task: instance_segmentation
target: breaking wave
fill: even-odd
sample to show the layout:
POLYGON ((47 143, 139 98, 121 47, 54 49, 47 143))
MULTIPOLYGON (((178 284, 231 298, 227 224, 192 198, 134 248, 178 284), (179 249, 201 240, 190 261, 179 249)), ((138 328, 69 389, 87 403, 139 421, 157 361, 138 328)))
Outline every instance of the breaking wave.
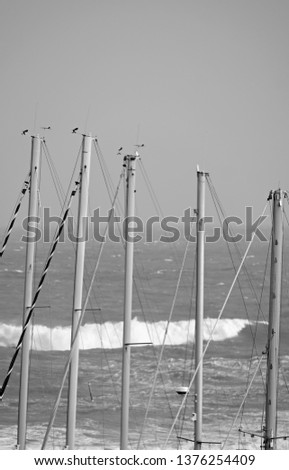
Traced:
MULTIPOLYGON (((102 324, 86 324, 81 327, 80 334, 80 349, 85 350, 99 348, 114 349, 122 347, 122 338, 123 322, 107 322, 102 324)), ((71 332, 70 327, 63 327, 59 326, 51 328, 41 325, 34 325, 32 339, 32 349, 46 351, 50 350, 61 351, 70 350, 70 338, 71 332)), ((157 346, 162 344, 168 322, 162 321, 148 324, 140 321, 135 317, 132 321, 132 327, 131 342, 141 345, 145 343, 152 343, 157 346)), ((166 345, 181 345, 190 342, 194 342, 195 331, 195 320, 189 321, 180 321, 170 323, 166 340, 166 345)), ((236 337, 250 322, 244 319, 220 319, 212 337, 213 341, 222 341, 236 337)), ((11 325, 3 323, 0 326, 0 346, 5 347, 15 347, 19 339, 22 330, 20 326, 11 325)), ((212 318, 206 318, 204 325, 204 339, 208 340, 214 327, 216 320, 212 318)))

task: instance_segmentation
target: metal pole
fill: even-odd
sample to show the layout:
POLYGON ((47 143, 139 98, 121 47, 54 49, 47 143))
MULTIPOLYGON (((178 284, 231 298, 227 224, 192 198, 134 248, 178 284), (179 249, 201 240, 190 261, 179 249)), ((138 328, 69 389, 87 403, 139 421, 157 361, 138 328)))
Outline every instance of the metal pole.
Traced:
MULTIPOLYGON (((78 212, 77 231, 76 259, 75 264, 74 294, 73 299, 72 327, 71 336, 71 343, 75 336, 75 331, 81 314, 82 306, 83 280, 85 252, 85 247, 87 235, 88 192, 89 186, 90 161, 91 155, 92 137, 90 135, 83 137, 81 165, 81 175, 78 212)), ((68 395, 67 427, 66 434, 66 445, 67 449, 74 449, 76 420, 77 398, 78 373, 79 351, 79 336, 78 334, 72 357, 70 369, 68 395)))
POLYGON ((129 220, 134 217, 135 201, 135 185, 136 161, 138 154, 135 156, 129 156, 125 157, 126 171, 126 209, 125 213, 126 217, 125 231, 124 235, 125 239, 125 273, 124 296, 124 313, 123 336, 122 371, 122 383, 121 406, 121 423, 120 450, 128 449, 129 412, 130 369, 131 337, 132 296, 133 278, 133 264, 134 242, 128 238, 132 237, 128 233, 128 228, 129 220))
MULTIPOLYGON (((21 359, 20 382, 19 397, 18 420, 17 443, 17 448, 21 450, 25 449, 26 441, 27 417, 29 368, 31 339, 31 328, 29 325, 22 344, 21 359)), ((32 137, 31 156, 31 165, 30 172, 31 176, 30 183, 30 188, 28 214, 28 223, 31 228, 37 226, 38 206, 39 172, 41 139, 38 135, 32 137)), ((25 324, 26 318, 32 304, 34 273, 34 268, 36 241, 34 240, 35 234, 31 236, 28 226, 27 233, 26 258, 25 267, 25 280, 24 293, 23 316, 23 325, 25 324)))
POLYGON ((279 354, 279 328, 280 318, 281 296, 282 257, 283 235, 283 202, 285 193, 279 189, 273 192, 273 224, 272 237, 271 260, 270 285, 269 314, 268 339, 267 348, 267 379, 266 402, 266 422, 264 444, 266 450, 276 449, 277 426, 277 394, 278 376, 279 354))
POLYGON ((198 185, 197 192, 197 258, 196 267, 197 271, 196 278, 196 309, 195 332, 195 367, 199 367, 196 375, 195 384, 196 403, 195 406, 196 413, 195 432, 195 449, 200 451, 202 443, 202 418, 203 396, 203 327, 204 305, 204 256, 205 234, 204 228, 205 206, 205 189, 206 173, 201 171, 197 170, 197 181, 198 185))

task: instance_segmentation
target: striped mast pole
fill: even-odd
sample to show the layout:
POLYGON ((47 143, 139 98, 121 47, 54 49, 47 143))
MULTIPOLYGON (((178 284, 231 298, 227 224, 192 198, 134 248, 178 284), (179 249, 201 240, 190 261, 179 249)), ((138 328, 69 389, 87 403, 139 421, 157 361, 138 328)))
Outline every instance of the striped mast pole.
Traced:
POLYGON ((71 346, 73 343, 73 352, 71 360, 69 379, 68 394, 67 426, 66 431, 66 449, 74 449, 75 443, 76 412, 77 408, 78 365, 79 361, 79 334, 77 334, 77 327, 82 311, 83 278, 84 272, 85 249, 87 234, 88 196, 91 152, 92 140, 91 134, 83 136, 81 165, 81 174, 79 200, 77 228, 77 238, 75 268, 74 288, 73 305, 71 340, 71 346))
POLYGON ((277 426, 277 393, 279 362, 279 345, 280 323, 281 299, 282 277, 283 234, 283 207, 284 197, 287 197, 287 193, 279 189, 272 193, 273 205, 273 226, 272 233, 271 256, 270 288, 268 338, 267 347, 267 376, 266 399, 266 421, 264 439, 264 444, 265 450, 272 450, 276 449, 277 426))
POLYGON ((129 239, 128 226, 130 221, 134 217, 135 203, 135 189, 136 167, 136 161, 139 157, 137 151, 135 156, 129 155, 124 158, 124 163, 126 167, 126 199, 125 220, 126 222, 124 230, 125 248, 125 269, 124 302, 123 340, 122 365, 122 382, 121 405, 121 421, 120 444, 120 449, 124 450, 128 449, 129 415, 130 374, 131 339, 132 296, 133 284, 133 266, 134 242, 129 239))
POLYGON ((7 244, 13 228, 16 219, 22 203, 23 199, 30 184, 30 172, 29 174, 25 180, 23 185, 21 191, 20 195, 17 201, 15 209, 10 222, 6 231, 6 234, 0 252, 0 258, 2 258, 4 254, 7 244))
MULTIPOLYGON (((28 214, 28 220, 26 242, 25 279, 24 294, 23 317, 23 325, 24 325, 30 308, 31 308, 33 292, 35 255, 37 241, 34 239, 35 233, 30 239, 29 227, 37 228, 39 179, 40 171, 40 160, 41 138, 37 135, 32 137, 30 180, 30 188, 28 214)), ((21 356, 20 381, 19 396, 18 419, 17 448, 21 450, 25 449, 26 443, 27 416, 29 376, 31 337, 31 328, 30 324, 27 328, 26 334, 23 340, 21 356)))
POLYGON ((68 215, 72 201, 78 189, 79 181, 75 181, 75 186, 70 195, 65 212, 59 225, 50 250, 44 267, 41 276, 37 289, 34 295, 32 303, 26 318, 26 320, 24 325, 13 355, 11 360, 4 380, 1 387, 0 392, 0 401, 2 401, 12 373, 13 372, 14 366, 20 350, 28 328, 40 293, 51 262, 54 255, 68 215))

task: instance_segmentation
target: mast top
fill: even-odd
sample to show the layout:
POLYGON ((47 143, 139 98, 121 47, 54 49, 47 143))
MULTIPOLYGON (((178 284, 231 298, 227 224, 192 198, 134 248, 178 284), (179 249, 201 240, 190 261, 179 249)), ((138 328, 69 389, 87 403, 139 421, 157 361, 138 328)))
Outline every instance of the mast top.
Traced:
POLYGON ((125 155, 123 159, 124 163, 125 162, 128 160, 132 160, 130 161, 141 159, 141 158, 138 152, 136 150, 135 155, 125 155))
POLYGON ((278 188, 277 190, 270 190, 268 197, 267 196, 267 201, 274 199, 277 200, 275 199, 279 200, 279 204, 281 207, 282 203, 282 198, 288 198, 288 191, 278 188))
POLYGON ((198 163, 196 169, 197 170, 197 174, 201 174, 205 176, 209 176, 209 173, 202 170, 201 171, 198 163))

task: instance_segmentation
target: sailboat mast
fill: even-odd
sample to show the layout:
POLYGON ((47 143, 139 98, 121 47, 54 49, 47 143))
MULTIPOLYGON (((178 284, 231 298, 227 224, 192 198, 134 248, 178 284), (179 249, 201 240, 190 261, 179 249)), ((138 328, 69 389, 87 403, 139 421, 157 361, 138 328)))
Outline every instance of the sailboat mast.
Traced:
POLYGON ((195 392, 196 396, 195 405, 196 418, 195 425, 195 443, 194 447, 197 451, 201 449, 202 441, 202 429, 203 387, 203 327, 204 305, 204 258, 205 236, 204 226, 205 208, 205 191, 206 173, 197 169, 197 236, 196 285, 196 309, 195 332, 195 367, 198 368, 195 380, 195 392))
MULTIPOLYGON (((87 234, 88 193, 89 185, 90 163, 91 156, 92 136, 83 136, 81 163, 81 174, 79 198, 78 216, 77 225, 77 241, 76 250, 75 273, 74 285, 73 308, 72 320, 71 343, 74 339, 78 322, 81 315, 82 305, 83 281, 85 249, 87 234)), ((67 421, 66 442, 67 449, 74 449, 76 420, 77 396, 78 371, 79 353, 79 334, 75 341, 74 349, 71 361, 69 380, 67 421)))
MULTIPOLYGON (((31 341, 31 327, 28 326, 22 344, 21 359, 20 382, 19 398, 18 419, 17 444, 17 448, 21 450, 25 450, 26 440, 27 416, 28 392, 29 366, 29 360, 31 341)), ((34 227, 37 225, 38 207, 38 193, 39 185, 40 157, 41 139, 38 135, 32 137, 30 172, 30 187, 28 213, 28 222, 30 227, 34 227)), ((24 302, 23 307, 23 323, 24 325, 28 313, 32 303, 34 274, 34 267, 36 243, 29 235, 29 230, 28 228, 27 235, 25 270, 24 302)))
POLYGON ((269 314, 268 339, 267 348, 267 379, 266 402, 266 421, 264 441, 264 446, 266 450, 276 449, 277 423, 277 392, 278 376, 279 354, 279 332, 281 301, 282 251, 283 243, 283 203, 285 195, 284 191, 280 189, 274 191, 272 196, 273 200, 273 224, 272 237, 271 260, 270 285, 269 314))
POLYGON ((124 292, 124 312, 123 335, 122 375, 121 413, 121 422, 120 449, 124 450, 128 449, 129 411, 130 368, 131 342, 131 328, 132 306, 133 276, 133 266, 134 242, 129 239, 128 228, 129 222, 134 217, 135 205, 135 189, 136 167, 136 162, 138 155, 136 151, 136 156, 129 155, 125 157, 124 161, 126 166, 126 198, 125 221, 125 231, 124 235, 125 241, 125 269, 124 292))

